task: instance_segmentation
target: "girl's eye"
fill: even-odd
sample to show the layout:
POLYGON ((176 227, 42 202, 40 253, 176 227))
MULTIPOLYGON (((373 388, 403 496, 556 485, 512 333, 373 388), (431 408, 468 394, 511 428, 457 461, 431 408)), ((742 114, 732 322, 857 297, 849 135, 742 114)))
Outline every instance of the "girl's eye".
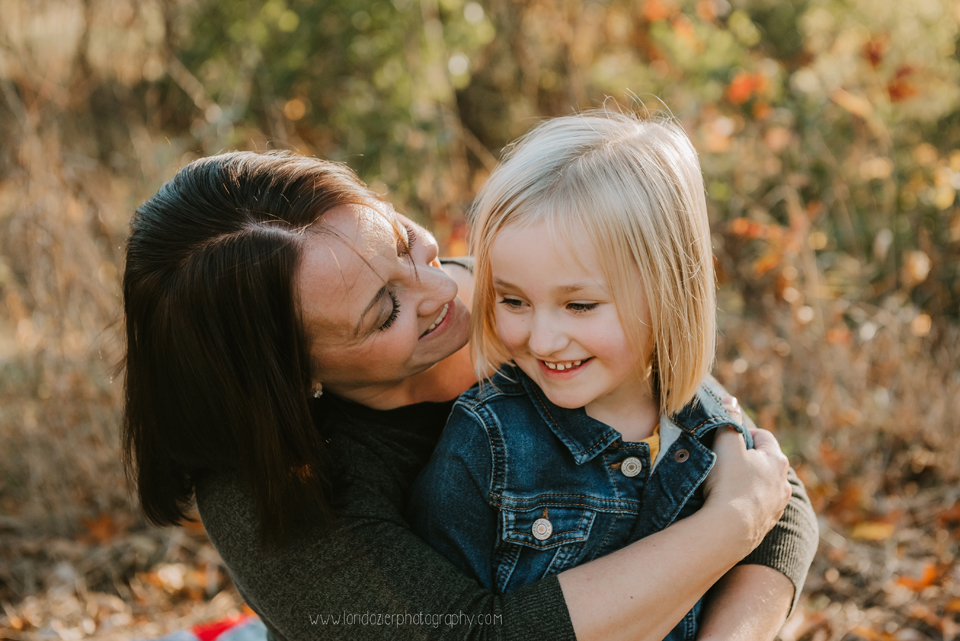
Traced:
POLYGON ((390 328, 398 316, 400 309, 400 304, 396 296, 393 292, 388 292, 392 302, 392 310, 389 316, 383 324, 377 329, 380 331, 385 331, 390 328))
POLYGON ((599 304, 597 303, 586 303, 575 302, 571 303, 568 303, 567 307, 574 313, 585 313, 593 310, 597 308, 599 304))
POLYGON ((403 257, 408 256, 412 251, 417 239, 417 235, 415 230, 412 226, 404 224, 406 235, 406 239, 398 239, 398 256, 403 257))
POLYGON ((504 297, 498 302, 509 309, 519 309, 523 305, 522 301, 517 299, 504 297))

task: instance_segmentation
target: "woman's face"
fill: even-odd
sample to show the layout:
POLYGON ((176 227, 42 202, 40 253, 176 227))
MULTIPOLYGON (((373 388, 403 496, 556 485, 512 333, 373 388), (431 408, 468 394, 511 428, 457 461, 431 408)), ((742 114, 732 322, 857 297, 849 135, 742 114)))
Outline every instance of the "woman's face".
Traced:
POLYGON ((407 378, 424 371, 464 346, 468 337, 469 313, 457 296, 457 284, 439 268, 437 243, 430 233, 385 205, 379 210, 364 206, 344 205, 324 213, 318 231, 308 238, 296 279, 305 328, 310 344, 315 383, 321 383, 324 390, 361 403, 389 390, 407 378), (406 239, 400 239, 393 222, 397 223, 406 239))

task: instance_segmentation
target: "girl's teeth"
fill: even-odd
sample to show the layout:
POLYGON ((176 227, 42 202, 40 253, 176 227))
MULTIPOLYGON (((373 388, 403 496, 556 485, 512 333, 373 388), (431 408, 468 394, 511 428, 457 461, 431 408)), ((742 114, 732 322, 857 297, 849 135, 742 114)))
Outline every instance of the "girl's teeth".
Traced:
POLYGON ((543 361, 549 369, 561 371, 568 370, 581 365, 582 360, 577 360, 566 364, 562 363, 554 363, 543 361))

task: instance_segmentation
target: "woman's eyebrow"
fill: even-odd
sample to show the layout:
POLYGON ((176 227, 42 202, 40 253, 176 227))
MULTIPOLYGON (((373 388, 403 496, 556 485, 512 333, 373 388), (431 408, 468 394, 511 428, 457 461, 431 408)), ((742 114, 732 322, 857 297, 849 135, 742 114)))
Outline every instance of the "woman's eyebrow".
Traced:
POLYGON ((367 314, 372 310, 383 297, 386 294, 387 286, 385 285, 379 289, 363 311, 354 332, 355 337, 359 336, 367 314))

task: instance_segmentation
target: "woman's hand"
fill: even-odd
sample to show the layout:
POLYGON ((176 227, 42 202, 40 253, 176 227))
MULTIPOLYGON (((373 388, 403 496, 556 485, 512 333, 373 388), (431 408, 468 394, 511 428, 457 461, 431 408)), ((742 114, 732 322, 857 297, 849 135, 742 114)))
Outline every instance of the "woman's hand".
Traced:
MULTIPOLYGON (((743 532, 743 541, 750 546, 744 552, 744 556, 758 546, 764 536, 779 520, 791 496, 791 489, 787 479, 789 463, 773 434, 765 430, 752 429, 755 448, 747 451, 743 438, 732 427, 719 431, 713 446, 718 459, 705 482, 704 488, 707 499, 704 509, 717 509, 726 511, 740 519, 743 532)), ((725 402, 725 406, 732 415, 731 403, 725 402)))

